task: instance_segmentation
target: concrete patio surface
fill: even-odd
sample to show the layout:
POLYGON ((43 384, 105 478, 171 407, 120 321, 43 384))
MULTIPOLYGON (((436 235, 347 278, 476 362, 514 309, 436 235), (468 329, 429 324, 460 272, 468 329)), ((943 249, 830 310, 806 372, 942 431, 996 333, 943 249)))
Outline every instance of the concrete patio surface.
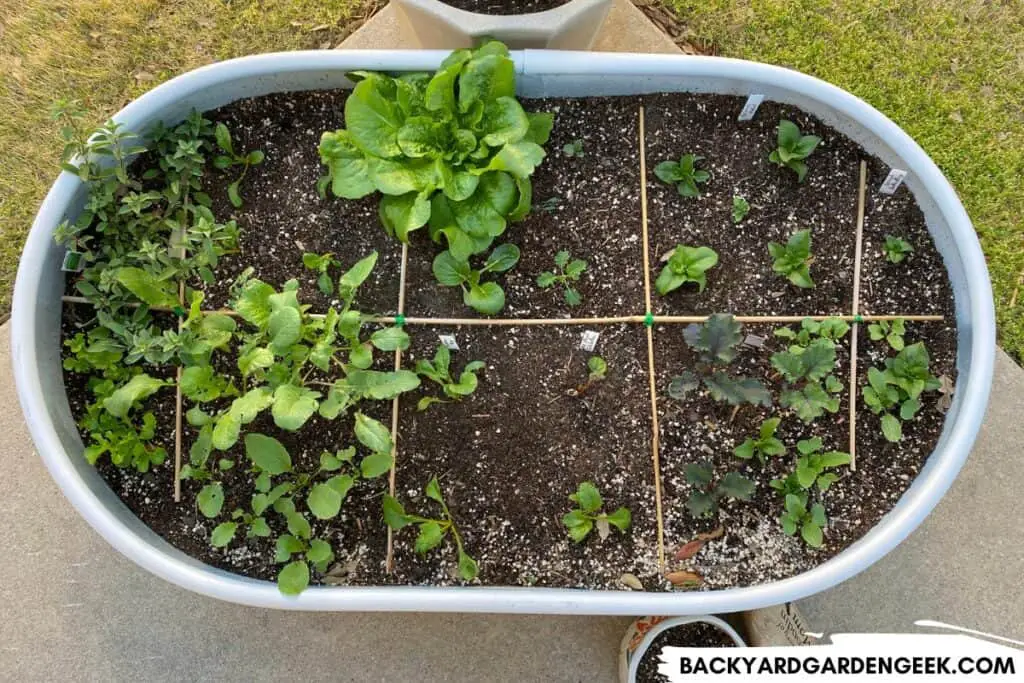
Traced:
MULTIPOLYGON (((0 415, 2 476, 0 480, 0 572, 4 617, 0 623, 0 669, 5 680, 273 681, 616 681, 617 647, 629 618, 405 614, 312 614, 269 611, 232 605, 186 592, 147 573, 119 555, 85 524, 62 496, 35 453, 18 408, 12 377, 8 325, 0 326, 0 399, 9 409, 0 415)), ((800 604, 814 629, 828 631, 908 631, 915 619, 929 618, 1024 640, 1024 551, 1024 526, 1019 521, 1024 462, 1019 448, 1024 442, 1024 372, 1001 350, 997 357, 993 398, 978 444, 956 484, 927 522, 893 553, 851 581, 800 604)), ((627 0, 618 0, 595 49, 658 52, 679 51, 627 0)), ((356 48, 387 48, 405 45, 391 10, 386 7, 342 46, 356 48)))

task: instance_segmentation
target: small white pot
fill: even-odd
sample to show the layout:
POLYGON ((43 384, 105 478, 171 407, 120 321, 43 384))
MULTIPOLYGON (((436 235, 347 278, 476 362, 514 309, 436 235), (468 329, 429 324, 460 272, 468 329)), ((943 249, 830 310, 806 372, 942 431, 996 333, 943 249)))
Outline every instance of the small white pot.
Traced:
POLYGON ((559 7, 541 12, 517 15, 487 15, 460 10, 437 0, 394 0, 398 18, 405 30, 425 48, 450 48, 471 47, 479 38, 488 37, 500 40, 512 48, 546 48, 570 50, 586 50, 591 47, 612 5, 612 0, 573 0, 559 7))
POLYGON ((738 647, 748 647, 744 641, 731 625, 716 616, 703 615, 702 616, 669 617, 651 616, 638 618, 631 624, 623 638, 620 649, 619 666, 619 678, 622 683, 635 683, 637 672, 641 661, 653 642, 662 632, 683 625, 702 622, 712 625, 728 635, 738 647))

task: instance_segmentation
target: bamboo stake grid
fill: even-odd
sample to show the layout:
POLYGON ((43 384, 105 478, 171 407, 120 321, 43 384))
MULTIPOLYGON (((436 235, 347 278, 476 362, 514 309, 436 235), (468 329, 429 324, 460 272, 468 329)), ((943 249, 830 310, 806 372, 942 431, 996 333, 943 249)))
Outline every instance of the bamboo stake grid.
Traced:
MULTIPOLYGON (((643 324, 646 329, 648 368, 652 424, 652 466, 654 475, 658 544, 658 563, 662 573, 666 570, 661 482, 660 446, 653 333, 655 325, 704 323, 710 315, 655 315, 650 312, 652 307, 647 195, 644 108, 641 104, 638 113, 638 142, 640 150, 640 190, 645 304, 648 314, 598 317, 558 318, 453 318, 404 316, 407 275, 408 245, 402 244, 397 316, 365 316, 363 323, 453 327, 578 326, 587 325, 643 324)), ((859 324, 877 321, 940 322, 946 319, 941 315, 897 314, 859 314, 860 279, 862 262, 862 240, 866 195, 866 163, 861 160, 858 199, 852 309, 850 314, 816 315, 733 315, 737 322, 747 324, 790 324, 810 320, 840 319, 851 323, 851 362, 849 406, 851 471, 856 471, 855 448, 855 422, 857 378, 857 345, 859 324)), ((174 500, 180 502, 180 482, 182 427, 181 366, 177 369, 176 450, 174 500)), ((389 493, 394 496, 397 484, 398 430, 400 419, 400 398, 392 400, 391 430, 393 463, 389 476, 389 493)), ((392 574, 394 558, 393 531, 388 527, 386 566, 387 572, 392 574)), ((228 308, 201 310, 200 315, 220 314, 239 317, 237 312, 228 308)), ((84 296, 62 296, 63 303, 92 305, 84 296)), ((177 314, 181 327, 182 310, 151 305, 150 310, 177 314)), ((402 351, 395 350, 395 370, 401 369, 402 351)), ((179 300, 184 306, 184 283, 179 283, 179 300)), ((310 313, 311 317, 324 317, 325 314, 310 313)))

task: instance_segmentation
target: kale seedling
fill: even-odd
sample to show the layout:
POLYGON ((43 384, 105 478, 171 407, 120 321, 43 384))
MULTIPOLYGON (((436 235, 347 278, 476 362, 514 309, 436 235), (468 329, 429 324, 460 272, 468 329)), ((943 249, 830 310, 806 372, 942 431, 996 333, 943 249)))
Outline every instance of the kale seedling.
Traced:
POLYGON ((733 223, 738 224, 746 217, 750 210, 750 206, 747 200, 741 196, 737 195, 733 197, 731 214, 733 223))
POLYGON ((905 321, 901 318, 897 318, 890 321, 882 320, 868 324, 868 329, 871 341, 880 341, 884 339, 892 349, 898 352, 905 348, 904 334, 905 336, 905 321))
POLYGON ((698 284, 698 291, 702 292, 706 286, 706 271, 718 264, 718 254, 709 247, 692 247, 679 244, 671 253, 665 266, 659 274, 655 284, 656 289, 660 295, 664 296, 688 282, 692 282, 698 284))
POLYGON ((333 266, 338 264, 331 253, 319 254, 307 252, 303 254, 303 264, 308 269, 317 272, 318 276, 316 281, 318 289, 324 294, 329 296, 334 293, 334 283, 329 273, 329 269, 333 266))
POLYGON ((814 503, 808 511, 806 499, 790 494, 785 497, 785 504, 784 511, 780 519, 784 533, 790 536, 795 535, 797 530, 801 531, 801 536, 808 546, 819 549, 823 542, 823 530, 828 525, 824 507, 819 503, 814 503))
POLYGON ((583 143, 581 139, 576 139, 564 145, 562 150, 564 155, 573 158, 583 158, 584 154, 583 147, 583 143))
POLYGON ((237 154, 234 149, 229 129, 222 123, 218 123, 215 128, 215 139, 223 154, 216 156, 213 161, 215 168, 222 170, 235 166, 242 166, 241 175, 228 186, 228 196, 230 201, 235 208, 241 207, 243 203, 239 193, 239 185, 245 177, 250 167, 261 164, 265 158, 262 150, 255 150, 243 155, 237 154))
POLYGON ((555 254, 554 260, 558 273, 547 271, 541 273, 535 281, 540 288, 545 289, 560 283, 564 288, 564 299, 569 306, 577 306, 583 301, 579 292, 568 283, 578 281, 587 266, 587 262, 581 259, 572 259, 569 251, 561 250, 555 254))
POLYGON ((678 162, 666 161, 659 163, 654 170, 655 175, 665 183, 676 185, 679 194, 685 197, 699 197, 700 193, 698 185, 706 183, 711 177, 709 171, 696 169, 697 162, 703 161, 703 157, 692 154, 684 154, 678 162))
MULTIPOLYGON (((457 382, 450 373, 450 366, 451 356, 450 351, 445 345, 439 344, 432 360, 421 359, 416 362, 415 372, 440 385, 448 399, 458 400, 473 393, 478 385, 477 372, 485 368, 484 361, 472 361, 466 364, 457 382)), ((427 410, 432 403, 443 403, 448 401, 441 398, 428 396, 420 399, 417 404, 417 411, 427 410)))
POLYGON ((717 481, 713 469, 709 463, 691 463, 686 466, 685 473, 686 479, 694 488, 686 503, 687 509, 694 518, 711 517, 717 515, 720 499, 729 498, 739 500, 749 500, 757 487, 754 482, 736 472, 728 472, 717 481))
POLYGON ((436 279, 444 286, 458 286, 462 288, 464 304, 485 315, 495 315, 503 309, 505 304, 505 292, 496 282, 481 282, 481 277, 488 272, 501 273, 508 271, 518 263, 520 256, 519 248, 512 244, 502 244, 494 249, 480 270, 472 269, 468 261, 460 261, 448 250, 437 255, 433 262, 432 269, 436 279))
POLYGON ((766 462, 768 457, 782 455, 786 453, 786 446, 775 435, 781 421, 780 418, 771 418, 762 423, 758 437, 746 439, 743 443, 734 449, 735 456, 744 459, 750 459, 756 456, 763 466, 766 462))
POLYGON ((436 475, 428 483, 425 488, 426 496, 440 505, 442 510, 442 517, 438 519, 429 518, 408 514, 398 500, 386 493, 383 500, 384 521, 393 531, 398 531, 411 524, 417 524, 419 531, 415 544, 415 551, 423 555, 440 544, 450 531, 457 547, 459 574, 465 581, 472 581, 477 575, 479 570, 476 561, 465 552, 462 539, 454 520, 442 496, 436 475))
POLYGON ((582 542, 596 526, 600 540, 605 540, 610 534, 610 527, 614 526, 624 533, 631 525, 631 513, 626 507, 620 507, 610 514, 600 512, 604 502, 596 486, 590 482, 584 482, 578 485, 576 493, 570 494, 569 499, 578 506, 563 516, 562 521, 566 527, 571 538, 578 543, 582 542))
POLYGON ((797 125, 787 120, 781 120, 778 127, 777 136, 777 148, 770 153, 769 160, 777 165, 787 167, 797 174, 798 182, 803 182, 808 169, 804 160, 812 153, 821 141, 820 137, 812 135, 802 135, 797 125))
POLYGON ((704 324, 690 324, 684 331, 684 339, 688 346, 699 354, 693 370, 688 370, 671 380, 667 391, 670 397, 680 401, 703 384, 713 399, 737 406, 747 403, 754 405, 771 406, 771 395, 761 382, 752 378, 734 377, 725 370, 715 367, 726 367, 735 359, 741 339, 741 326, 731 314, 713 314, 704 324))
POLYGON ((886 359, 884 369, 870 368, 868 372, 868 384, 862 391, 865 404, 876 414, 881 415, 881 428, 887 441, 896 442, 902 439, 902 422, 912 420, 920 408, 920 396, 925 391, 934 391, 941 387, 941 381, 929 372, 930 357, 922 341, 901 349, 896 357, 886 359))
POLYGON ((809 271, 809 266, 813 259, 811 253, 811 231, 807 229, 793 233, 785 245, 774 242, 770 242, 768 246, 769 253, 774 260, 773 265, 773 271, 787 277, 791 283, 801 288, 812 288, 816 285, 811 278, 809 271))
POLYGON ((910 243, 903 239, 892 235, 887 234, 882 248, 885 256, 888 261, 894 264, 898 264, 908 258, 913 251, 913 247, 910 243))

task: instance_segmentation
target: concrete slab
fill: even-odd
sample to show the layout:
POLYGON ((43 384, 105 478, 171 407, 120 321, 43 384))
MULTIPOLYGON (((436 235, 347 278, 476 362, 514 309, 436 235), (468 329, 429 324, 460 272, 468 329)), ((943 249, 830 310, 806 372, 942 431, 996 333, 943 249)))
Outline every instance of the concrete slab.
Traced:
MULTIPOLYGON (((661 53, 681 53, 680 48, 662 32, 629 0, 615 0, 593 47, 594 51, 661 53)), ((341 49, 407 49, 419 46, 415 36, 403 26, 393 6, 389 4, 338 46, 341 49)))

